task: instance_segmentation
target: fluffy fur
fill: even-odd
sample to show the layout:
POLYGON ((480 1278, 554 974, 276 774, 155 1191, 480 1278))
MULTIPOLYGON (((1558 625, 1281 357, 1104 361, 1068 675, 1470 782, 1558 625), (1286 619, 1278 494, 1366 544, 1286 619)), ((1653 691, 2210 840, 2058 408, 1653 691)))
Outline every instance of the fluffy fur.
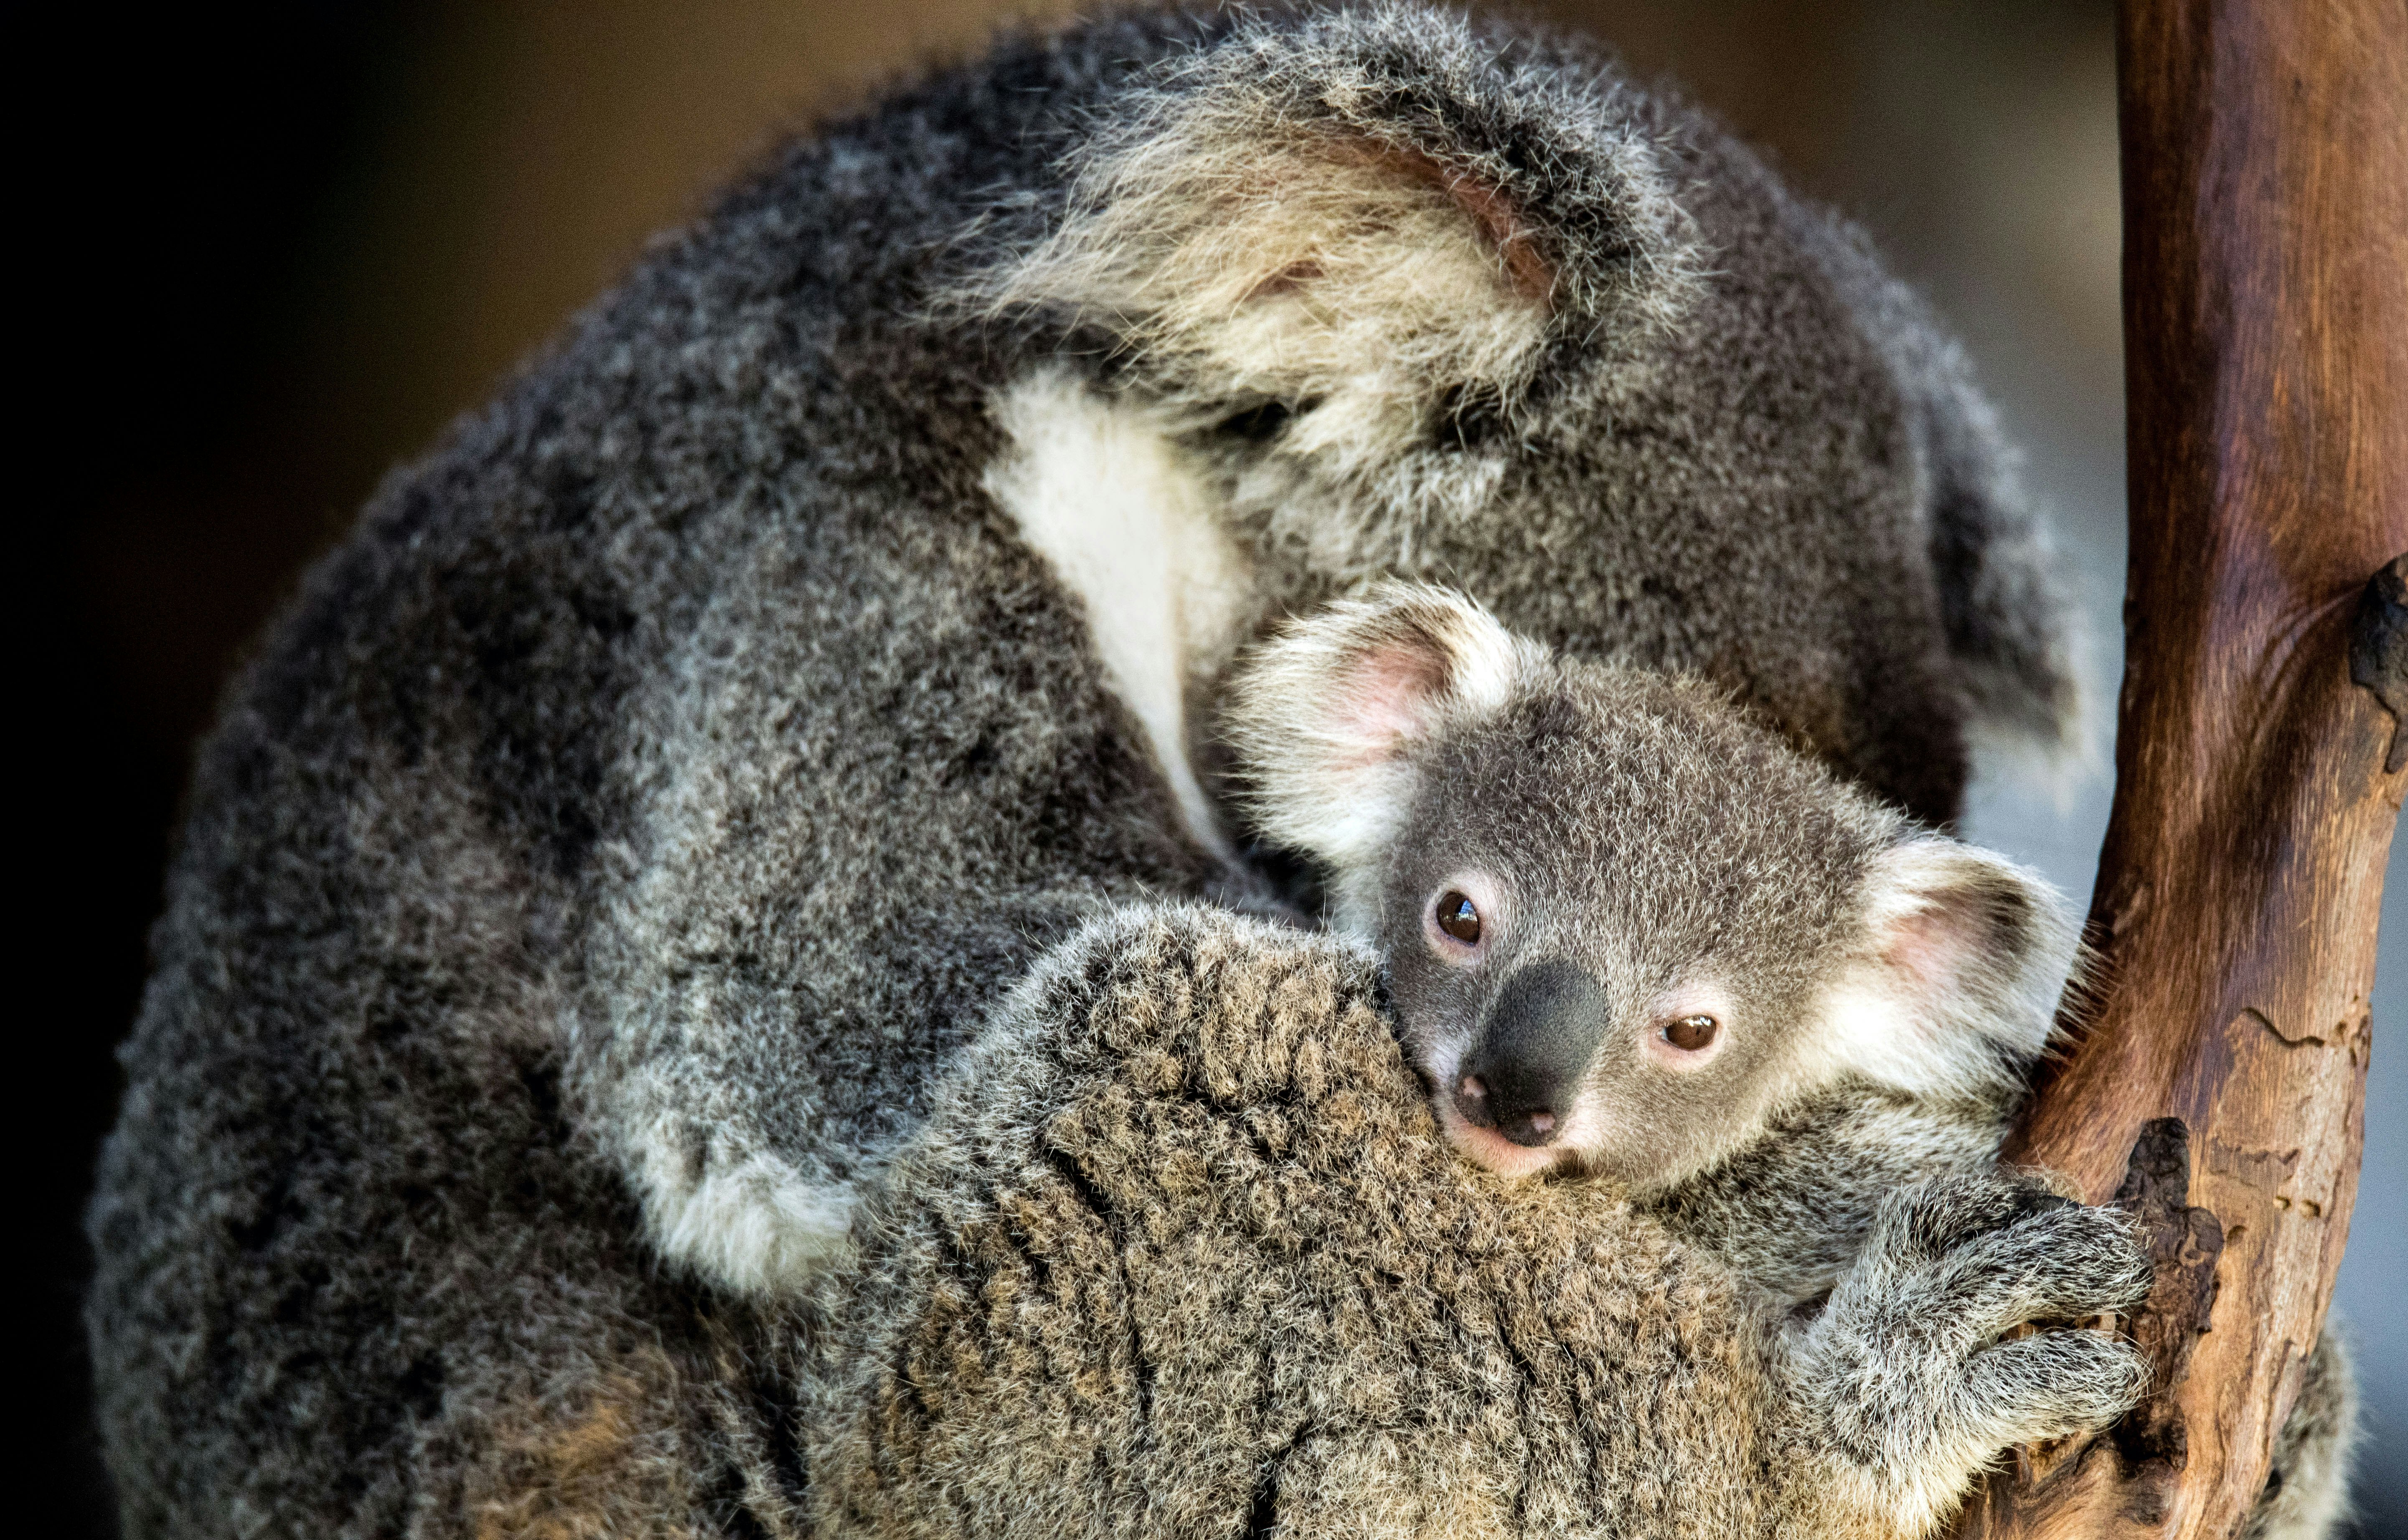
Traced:
POLYGON ((2298 1400, 2276 1437, 2268 1487, 2240 1534, 2240 1540, 2318 1540, 2338 1533, 2350 1517, 2348 1494, 2350 1469, 2361 1434, 2356 1374, 2346 1344, 2345 1323, 2329 1321, 2303 1369, 2298 1400))
MULTIPOLYGON (((1576 1225, 1569 1193, 1496 1203, 1437 1144, 1354 960, 1230 917, 1146 920, 1145 904, 1211 897, 1274 909, 1281 896, 1189 823, 1161 679, 1179 681, 1191 750, 1230 651, 1274 617, 1380 574, 1447 580, 1550 647, 1713 677, 1804 753, 1931 821, 1955 813, 1973 712, 2050 727, 2069 689, 2039 537, 1948 352, 1853 238, 1681 106, 1637 93, 1580 47, 1403 7, 1298 18, 1123 19, 1010 44, 796 143, 642 264, 497 398, 388 484, 262 645, 202 754, 92 1216, 99 1405, 130 1534, 366 1536, 1105 1529, 1152 1504, 1216 1533, 1461 1503, 1467 1528, 1564 1513, 1631 1534, 1945 1489, 1978 1357, 1918 1355, 1904 1443, 1844 1446, 1853 1344, 1888 1351, 1873 1316, 1790 1380, 1729 1269, 1642 1216, 1576 1225), (1239 560, 1172 669, 1096 629, 1152 619, 1083 603, 1120 575, 1066 573, 1022 487, 1032 389, 1191 488, 1239 560), (1265 146, 1265 174, 1321 179, 1300 208, 1344 251, 1210 302, 1211 235, 1163 202, 1117 224, 1154 145, 1183 186, 1265 146), (1453 274, 1494 263, 1452 320, 1345 222, 1375 206, 1453 274), (1125 1130, 1142 1181, 1056 1159, 1030 1121, 1125 1130), (1260 1055, 1325 1040, 1361 1081, 1292 1083, 1260 1055), (1241 1438, 1182 1388, 1264 1374, 1241 1438), (1202 1057, 1182 1012, 1225 997, 1254 1035, 1202 1057), (1149 1309, 1197 1291, 1168 1341, 1109 1302, 1142 1275, 1149 1309), (1322 1142, 1296 1170, 1256 1159, 1305 1106, 1322 1142), (1367 326, 1429 371, 1404 381, 1352 341, 1367 326), (976 1450, 1057 1482, 972 1485, 976 1450), (1470 1468, 1415 1428, 1480 1433, 1470 1468), (1680 1441, 1712 1417, 1717 1464, 1680 1441)), ((2122 1286, 2092 1251, 1956 1250, 1971 1287, 2014 1276, 2107 1300, 2122 1286)), ((2033 1428, 2099 1405, 2106 1377, 2029 1389, 2033 1428)), ((1268 238, 1283 215, 1214 203, 1268 238)))
POLYGON ((1211 413, 1236 391, 1297 406, 1286 452, 1319 462, 1332 480, 1382 482, 1449 392, 1510 403, 1525 395, 1551 337, 1671 328, 1685 307, 1699 252, 1646 134, 1615 107, 1612 83, 1521 65, 1466 34, 1419 30, 1401 58, 1362 46, 1399 19, 1375 13, 1243 36, 1182 62, 1123 101, 1111 126, 1078 149, 1068 216, 1045 241, 987 280, 996 307, 1050 304, 1098 321, 1174 385, 1167 398, 1211 413), (1468 109, 1481 118, 1482 142, 1467 144, 1454 119, 1468 109), (1565 238, 1584 223, 1612 233, 1605 242, 1565 238), (1541 144, 1554 164, 1532 167, 1527 151, 1541 144))
POLYGON ((1528 675, 1548 669, 1546 650, 1508 633, 1475 604, 1423 585, 1387 584, 1371 597, 1339 601, 1251 654, 1233 684, 1222 728, 1240 758, 1232 772, 1243 787, 1246 813, 1265 838, 1319 860, 1338 926, 1366 938, 1375 929, 1382 865, 1407 834, 1419 778, 1409 751, 1500 712, 1528 675))
POLYGON ((875 1245, 813 1368, 811 1533, 1010 1535, 1278 1533, 1283 1535, 1920 1536, 1999 1446, 2113 1416, 2144 1373, 2129 1348, 2108 1335, 2055 1331, 2000 1349, 1990 1339, 2031 1312, 2128 1306, 2147 1282, 2122 1216, 2064 1203, 2018 1180, 1971 1176, 1891 1194, 1867 1260, 1810 1328, 1762 1308, 1719 1266, 1593 1183, 1507 1183, 1453 1158, 1378 1007, 1376 968, 1353 947, 1199 911, 1165 911, 1100 922, 1054 954, 966 1062, 880 1203, 875 1245))
POLYGON ((1189 751, 1190 695, 1208 688, 1252 614, 1254 573, 1217 517, 1212 490, 1194 457, 1161 432, 1155 411, 1108 403, 1066 371, 1038 374, 998 398, 993 414, 1011 447, 988 469, 984 487, 1079 600, 1115 693, 1136 716, 1176 796, 1190 834, 1225 860, 1231 856, 1219 818, 1197 780, 1189 751))

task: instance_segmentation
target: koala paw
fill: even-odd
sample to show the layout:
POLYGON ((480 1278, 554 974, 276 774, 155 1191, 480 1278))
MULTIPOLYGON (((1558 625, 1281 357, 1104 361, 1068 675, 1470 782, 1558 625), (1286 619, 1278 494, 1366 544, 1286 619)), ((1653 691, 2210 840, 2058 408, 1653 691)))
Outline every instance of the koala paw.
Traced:
POLYGON ((2137 1306, 2150 1287, 2151 1266, 2132 1218, 2117 1210, 2073 1203, 2030 1174, 2001 1173, 1933 1179, 1904 1188, 1884 1202, 1857 1262, 1796 1345, 1797 1389, 1828 1451, 1864 1486, 1863 1500, 1876 1508, 1932 1524, 1951 1511, 1979 1472, 2007 1447, 2104 1427, 2136 1403, 2148 1384, 2148 1364, 2128 1341, 2078 1322, 2137 1306))

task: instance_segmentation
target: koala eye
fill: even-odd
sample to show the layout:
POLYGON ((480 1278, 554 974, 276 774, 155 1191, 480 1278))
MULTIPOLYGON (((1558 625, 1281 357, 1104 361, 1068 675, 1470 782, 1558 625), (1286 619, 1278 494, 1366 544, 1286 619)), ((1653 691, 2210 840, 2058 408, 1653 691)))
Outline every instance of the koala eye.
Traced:
POLYGON ((1719 1022, 1711 1015, 1698 1014, 1681 1017, 1666 1023, 1659 1029, 1659 1035, 1674 1047, 1690 1052, 1700 1051, 1712 1043, 1719 1029, 1719 1022))
POLYGON ((1476 907, 1464 892, 1450 889, 1437 900, 1435 916, 1437 925, 1448 936, 1467 945, 1477 945, 1482 937, 1482 919, 1476 907))

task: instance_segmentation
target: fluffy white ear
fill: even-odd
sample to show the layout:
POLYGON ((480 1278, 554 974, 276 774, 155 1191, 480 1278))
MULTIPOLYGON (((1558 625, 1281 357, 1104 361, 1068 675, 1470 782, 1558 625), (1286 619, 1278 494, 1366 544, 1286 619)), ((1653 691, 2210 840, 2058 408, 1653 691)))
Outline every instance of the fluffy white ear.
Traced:
POLYGON ((1141 353, 1176 362, 1206 402, 1245 396, 1300 405, 1286 448, 1306 453, 1419 435, 1438 396, 1450 387, 1484 386, 1502 396, 1524 376, 1552 317, 1555 270, 1506 195, 1417 151, 1333 132, 1218 122, 1219 114, 1192 108, 1162 126, 1157 136, 1090 168, 1070 220, 1007 275, 997 296, 1007 303, 1053 302, 1118 332, 1141 353))
POLYGON ((1477 719, 1505 704, 1522 669, 1543 663, 1544 650, 1514 637, 1470 599, 1448 589, 1390 583, 1297 621, 1242 658, 1231 679, 1226 726, 1256 824, 1271 839, 1317 857, 1333 869, 1340 885, 1374 864, 1407 810, 1413 791, 1411 748, 1446 726, 1477 719))
POLYGON ((1512 402, 1527 382, 1553 330, 1665 323, 1680 312, 1695 281, 1694 236, 1636 126, 1606 127, 1591 104, 1541 103, 1545 85, 1507 81, 1500 62, 1454 18, 1346 13, 1296 30, 1246 27, 1126 96, 1079 156, 1068 206, 1051 236, 982 277, 974 297, 996 309, 1048 307, 1111 331, 1197 410, 1226 413, 1233 399, 1278 402, 1293 411, 1281 449, 1353 462, 1426 437, 1444 399, 1512 402))
POLYGON ((2063 896, 2038 874, 1989 851, 1939 835, 1916 834, 1891 844, 1875 857, 1863 883, 1861 945, 1827 1001, 1828 1038, 1842 1065, 1880 1083, 1917 1095, 2011 1096, 2050 1042, 2061 996, 2082 969, 2079 926, 2063 896))

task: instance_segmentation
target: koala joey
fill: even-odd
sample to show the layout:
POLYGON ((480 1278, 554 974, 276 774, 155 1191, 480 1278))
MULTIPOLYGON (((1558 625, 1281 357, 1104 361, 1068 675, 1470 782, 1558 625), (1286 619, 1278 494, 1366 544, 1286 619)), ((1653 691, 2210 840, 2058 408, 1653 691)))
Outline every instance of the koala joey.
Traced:
MULTIPOLYGON (((2078 958, 2078 928, 2049 885, 2005 858, 1927 829, 1803 758, 1712 687, 1693 679, 1571 659, 1508 631, 1470 599, 1439 587, 1393 583, 1316 613, 1254 651, 1236 674, 1227 726, 1254 816, 1268 838, 1308 854, 1325 869, 1332 926, 1372 945, 1385 960, 1394 1015, 1449 1137, 1472 1159, 1506 1174, 1572 1172, 1602 1176, 1641 1197, 1669 1195, 1764 1136, 1770 1121, 1885 1108, 1889 1164, 1928 1173, 1986 1161, 2028 1069, 2047 1043, 2058 997, 2078 958)), ((1812 1270, 1816 1258, 1802 1253, 1768 1265, 1812 1270)))

